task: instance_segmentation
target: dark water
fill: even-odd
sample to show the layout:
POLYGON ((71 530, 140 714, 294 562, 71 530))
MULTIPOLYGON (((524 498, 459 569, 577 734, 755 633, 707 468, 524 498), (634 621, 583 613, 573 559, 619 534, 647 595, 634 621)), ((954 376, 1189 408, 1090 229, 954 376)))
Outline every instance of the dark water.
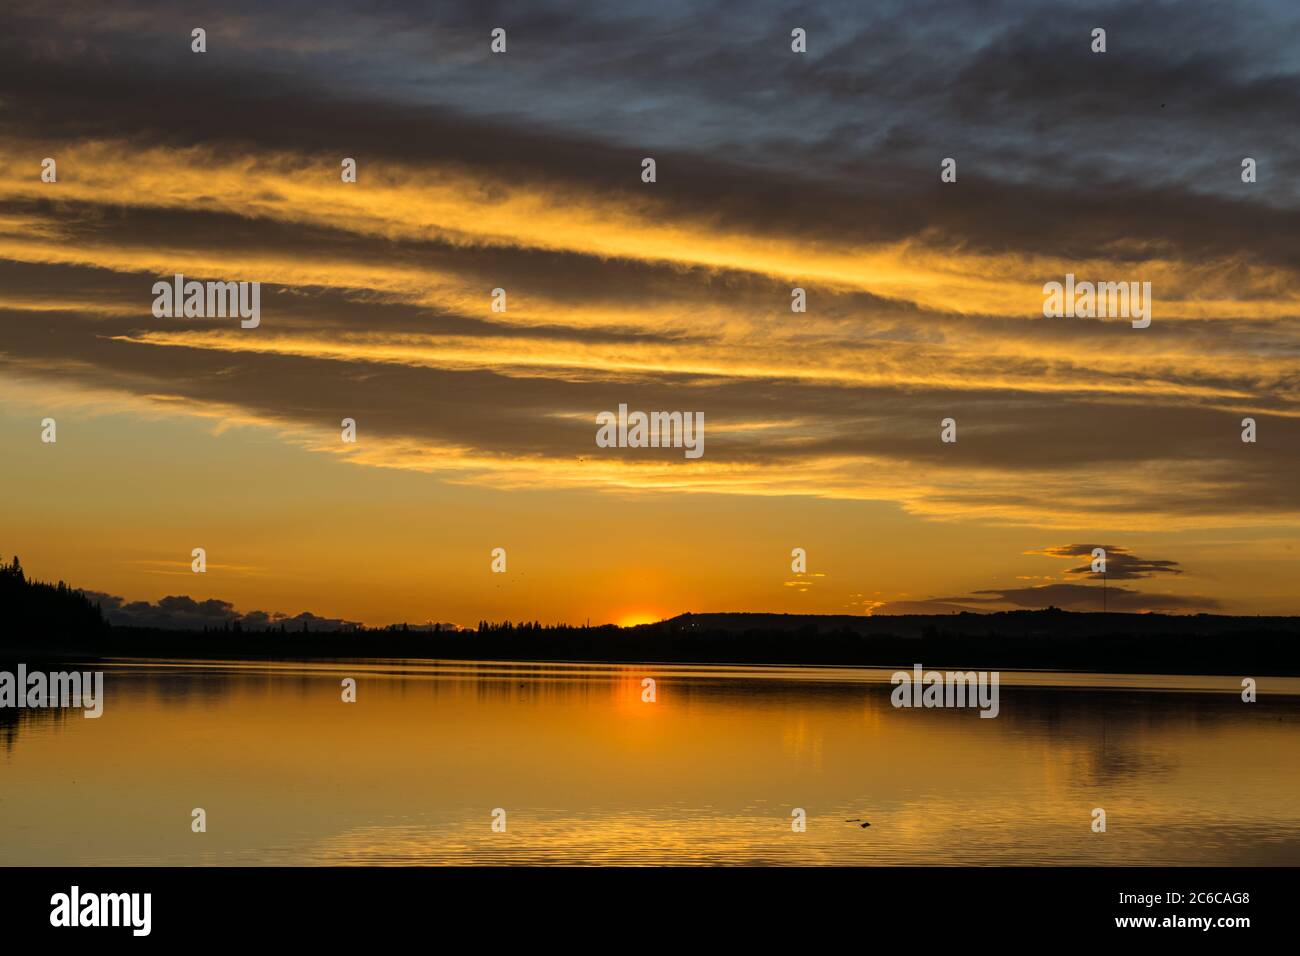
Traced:
POLYGON ((172 662, 107 666, 105 716, 93 721, 75 712, 5 712, 0 757, 0 864, 669 863, 993 864, 997 863, 1300 864, 1300 680, 1260 678, 1260 702, 1243 704, 1238 679, 1002 673, 999 717, 981 720, 975 710, 907 710, 890 706, 889 670, 660 666, 430 663, 296 664, 172 662), (341 702, 342 678, 357 679, 357 703, 341 702), (207 833, 191 832, 191 809, 206 809, 207 833), (657 680, 657 701, 642 702, 644 677, 657 680), (1091 831, 1094 807, 1106 810, 1106 833, 1091 831), (806 811, 806 832, 792 831, 793 809, 806 811), (505 810, 505 833, 492 830, 496 808, 505 810))

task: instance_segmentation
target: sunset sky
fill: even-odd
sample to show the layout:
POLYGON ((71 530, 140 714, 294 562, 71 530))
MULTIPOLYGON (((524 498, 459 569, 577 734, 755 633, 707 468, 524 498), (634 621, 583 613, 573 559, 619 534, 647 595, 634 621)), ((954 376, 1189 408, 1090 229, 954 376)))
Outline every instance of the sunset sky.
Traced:
POLYGON ((601 3, 123 2, 6 0, 0 21, 0 555, 20 554, 28 573, 98 592, 122 615, 157 620, 157 601, 188 622, 261 612, 373 623, 510 619, 633 623, 693 610, 856 613, 1056 606, 1100 610, 1089 549, 1108 547, 1110 609, 1300 614, 1300 282, 1300 7, 1288 2, 1212 6, 992 3, 960 8, 920 3, 601 3), (619 408, 705 413, 706 454, 595 447, 596 415, 619 408), (260 327, 225 318, 154 318, 152 284, 180 272, 190 279, 262 282, 260 327), (1043 318, 1044 282, 1150 281, 1153 320, 1043 318), (190 572, 192 548, 207 549, 207 574, 190 572), (507 30, 507 53, 489 52, 492 28, 507 30), (794 547, 807 549, 808 574, 790 571, 794 547), (807 30, 808 53, 790 51, 792 28, 807 30), (1093 28, 1107 29, 1107 53, 1089 51, 1093 28), (958 442, 939 441, 943 418, 956 418, 958 442), (340 182, 343 158, 357 159, 357 183, 340 182), (807 290, 807 313, 791 313, 793 287, 807 290), (944 157, 957 159, 957 182, 939 181, 944 157), (1244 416, 1257 420, 1258 442, 1240 441, 1244 416), (207 30, 207 53, 190 52, 193 28, 207 30), (1242 183, 1242 158, 1256 159, 1258 182, 1242 183), (44 417, 57 420, 57 443, 40 441, 44 417), (57 160, 57 183, 41 182, 43 158, 57 160), (657 182, 641 182, 642 158, 656 159, 657 182), (496 547, 507 549, 507 573, 489 569, 496 547), (339 437, 346 417, 358 423, 355 445, 339 437), (507 290, 507 312, 490 309, 496 287, 507 290))

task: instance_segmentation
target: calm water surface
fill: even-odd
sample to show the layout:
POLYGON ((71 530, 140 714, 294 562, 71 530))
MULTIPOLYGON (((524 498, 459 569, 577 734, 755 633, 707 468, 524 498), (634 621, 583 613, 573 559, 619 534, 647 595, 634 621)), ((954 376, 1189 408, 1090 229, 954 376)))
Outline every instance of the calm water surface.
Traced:
POLYGON ((980 720, 976 710, 899 710, 889 705, 890 670, 425 662, 296 664, 179 662, 107 664, 105 716, 93 721, 75 712, 4 712, 0 742, 0 864, 498 864, 502 863, 993 864, 1005 863, 1300 864, 1300 679, 1260 678, 1260 702, 1243 705, 1237 678, 1002 673, 1000 717, 980 720), (357 678, 358 703, 341 703, 340 680, 357 678), (207 810, 208 833, 190 832, 193 807, 207 810), (658 702, 642 703, 641 680, 656 678, 658 702), (1107 810, 1107 833, 1090 832, 1094 807, 1107 810), (807 831, 791 832, 791 810, 807 811, 807 831), (493 808, 506 809, 507 832, 491 831, 493 808))

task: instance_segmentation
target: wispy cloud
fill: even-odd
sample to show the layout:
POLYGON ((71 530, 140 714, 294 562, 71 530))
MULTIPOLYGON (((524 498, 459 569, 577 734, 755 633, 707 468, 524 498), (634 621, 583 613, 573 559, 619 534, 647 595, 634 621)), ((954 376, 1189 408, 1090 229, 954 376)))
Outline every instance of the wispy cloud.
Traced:
MULTIPOLYGON (((807 57, 788 56, 789 8, 760 1, 741 19, 729 4, 669 2, 647 9, 572 0, 492 5, 513 37, 507 57, 490 56, 481 16, 446 5, 234 1, 206 14, 211 52, 200 59, 187 49, 192 17, 161 2, 43 4, 13 0, 0 15, 0 376, 13 403, 36 390, 61 402, 261 428, 285 443, 366 467, 423 472, 460 485, 891 502, 907 514, 938 521, 1045 528, 1078 541, 1111 529, 1296 529, 1300 524, 1300 247, 1299 56, 1287 39, 1300 21, 1293 3, 1259 3, 1248 18, 1221 7, 1107 8, 1107 22, 1129 52, 1096 67, 1081 20, 1038 2, 998 3, 976 12, 910 2, 834 3, 799 12, 811 40, 807 57), (603 456, 593 443, 595 413, 628 400, 647 408, 698 408, 708 420, 708 455, 691 463, 642 452, 603 456), (253 332, 217 320, 152 317, 151 283, 172 274, 264 283, 263 324, 253 332), (1042 284, 1071 272, 1085 279, 1146 280, 1153 284, 1154 324, 1042 317, 1042 284), (336 439, 340 419, 355 418, 364 440, 344 448, 336 439), (938 160, 958 158, 958 183, 939 183, 938 160), (940 419, 957 417, 959 442, 938 442, 940 419), (1260 182, 1240 183, 1243 155, 1259 160, 1260 182), (659 182, 640 183, 639 161, 656 156, 659 182), (39 181, 42 157, 58 158, 59 182, 39 181), (358 182, 339 182, 342 157, 358 159, 358 182), (1258 443, 1238 440, 1244 416, 1258 420, 1258 443), (790 312, 792 287, 807 290, 808 312, 790 312), (508 311, 489 311, 490 290, 506 288, 508 311)), ((1091 585, 1073 581, 973 595, 966 604, 1037 602, 1089 602, 1091 585)), ((1180 576, 1181 566, 1113 550, 1109 580, 1180 576)), ((1118 604, 1182 600, 1110 588, 1118 604)), ((1041 552, 1045 557, 1084 558, 1075 544, 1041 552)))

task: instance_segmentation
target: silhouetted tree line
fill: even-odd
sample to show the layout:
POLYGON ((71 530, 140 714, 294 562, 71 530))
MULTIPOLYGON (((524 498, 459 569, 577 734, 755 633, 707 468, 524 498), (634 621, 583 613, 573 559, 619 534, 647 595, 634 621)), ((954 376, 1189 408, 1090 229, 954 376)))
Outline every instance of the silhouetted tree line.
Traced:
POLYGON ((1067 612, 1056 609, 975 614, 874 617, 844 615, 686 614, 661 622, 627 628, 481 620, 475 629, 449 630, 437 625, 310 629, 308 620, 274 621, 260 628, 233 621, 203 630, 107 625, 98 605, 62 582, 53 585, 27 580, 16 556, 12 563, 0 565, 0 656, 157 657, 171 656, 294 659, 407 657, 423 659, 786 664, 904 667, 920 662, 928 668, 1028 669, 1233 675, 1300 674, 1300 618, 1067 612))
POLYGON ((0 557, 0 628, 25 637, 43 640, 56 640, 68 635, 101 634, 109 630, 99 606, 61 580, 54 584, 27 579, 19 558, 16 554, 7 564, 0 557))
POLYGON ((508 620, 498 623, 480 620, 475 630, 476 634, 486 634, 493 635, 517 633, 522 634, 539 633, 551 631, 568 631, 574 629, 569 625, 561 623, 546 625, 542 625, 539 621, 513 623, 508 620))

